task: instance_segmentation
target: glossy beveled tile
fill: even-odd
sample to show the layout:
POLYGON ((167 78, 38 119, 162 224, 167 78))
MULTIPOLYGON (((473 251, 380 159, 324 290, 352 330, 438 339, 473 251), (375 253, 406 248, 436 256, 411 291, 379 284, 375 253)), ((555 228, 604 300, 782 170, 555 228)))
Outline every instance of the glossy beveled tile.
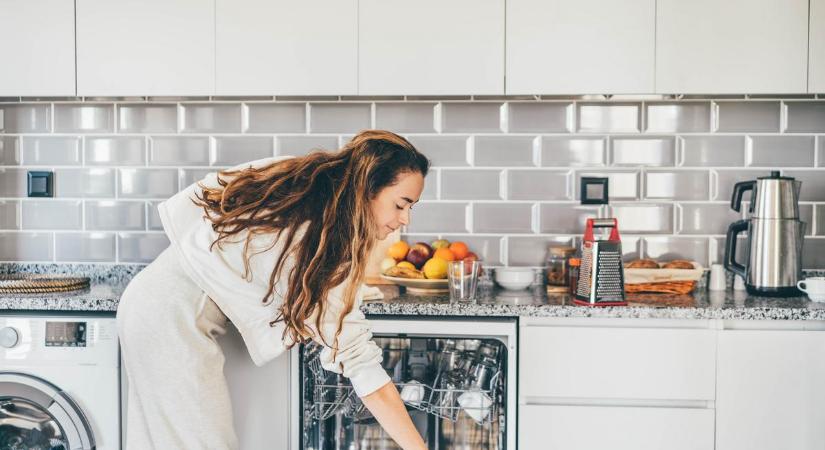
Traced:
POLYGON ((737 212, 731 209, 729 201, 724 203, 681 203, 677 205, 678 216, 677 223, 677 233, 687 235, 725 235, 730 224, 743 217, 742 212, 737 212))
POLYGON ((246 162, 274 156, 273 139, 269 137, 256 137, 246 136, 244 137, 216 137, 214 157, 210 161, 210 165, 217 166, 232 166, 246 162))
POLYGON ((310 131, 314 133, 333 133, 337 132, 356 133, 360 131, 371 127, 371 104, 363 103, 310 103, 310 131))
POLYGON ((621 103, 606 102, 602 103, 579 103, 577 109, 577 129, 579 132, 606 133, 637 133, 641 131, 640 122, 640 105, 637 103, 621 103))
POLYGON ((639 181, 639 172, 636 170, 613 170, 607 171, 595 170, 580 170, 576 172, 575 181, 572 191, 575 199, 580 200, 581 177, 599 177, 608 178, 608 191, 610 201, 619 200, 633 200, 638 199, 640 195, 639 181))
POLYGON ((719 101, 715 103, 716 119, 716 131, 725 132, 778 132, 780 127, 780 102, 776 101, 719 101))
POLYGON ((52 261, 54 256, 53 249, 53 242, 54 238, 53 233, 47 232, 2 232, 0 235, 0 260, 5 261, 35 261, 48 262, 52 261))
POLYGON ((417 150, 427 156, 433 166, 468 166, 468 146, 469 136, 405 136, 417 150))
POLYGON ((607 137, 588 137, 584 136, 570 137, 555 137, 541 137, 541 165, 551 167, 603 166, 606 162, 606 147, 607 137))
POLYGON ((601 207, 597 206, 582 206, 577 204, 565 203, 542 203, 539 207, 539 232, 550 234, 583 234, 587 218, 596 218, 600 216, 601 207))
POLYGON ((121 168, 119 170, 118 196, 122 198, 168 198, 178 192, 178 174, 176 169, 145 169, 121 168))
POLYGON ((762 167, 810 167, 814 166, 815 148, 815 136, 749 136, 748 157, 749 166, 762 167))
POLYGON ((612 165, 621 166, 673 166, 675 162, 675 138, 671 137, 634 137, 632 138, 622 137, 611 138, 611 156, 610 160, 612 165))
POLYGON ((572 122, 574 109, 573 104, 569 102, 511 102, 507 104, 508 110, 508 132, 533 132, 560 133, 573 132, 572 122))
POLYGON ((651 102, 646 104, 646 118, 645 131, 654 133, 677 132, 710 132, 710 102, 701 102, 685 101, 683 102, 651 102))
POLYGON ((476 136, 473 142, 473 149, 474 165, 479 166, 490 166, 494 167, 501 166, 535 166, 535 150, 538 145, 538 138, 527 136, 476 136))
POLYGON ((30 104, 0 104, 0 131, 7 133, 43 133, 51 131, 51 109, 48 103, 34 103, 30 104))
POLYGON ((408 102, 404 103, 375 103, 375 117, 377 129, 390 130, 397 133, 432 133, 436 131, 435 126, 435 115, 436 103, 425 103, 408 102))
POLYGON ((301 133, 306 131, 306 103, 246 103, 247 122, 245 131, 251 133, 301 133))
MULTIPOLYGON (((714 171, 716 184, 715 191, 715 196, 710 200, 725 201, 730 201, 734 186, 737 182, 755 180, 759 177, 764 176, 768 176, 771 172, 767 169, 761 170, 747 169, 749 170, 735 169, 720 169, 714 171)), ((747 193, 743 199, 750 200, 750 193, 747 193)))
POLYGON ((673 206, 668 204, 653 204, 631 203, 629 204, 614 204, 609 207, 608 217, 613 217, 617 219, 619 224, 619 228, 622 232, 642 234, 669 234, 673 232, 673 206))
POLYGON ((81 139, 73 136, 69 137, 59 136, 44 136, 28 137, 22 138, 22 164, 27 165, 81 165, 81 155, 80 151, 81 139))
POLYGON ((119 105, 117 109, 118 125, 118 131, 126 133, 140 133, 144 132, 153 133, 171 133, 177 131, 177 105, 173 104, 151 103, 147 104, 125 104, 119 105))
POLYGON ((461 202, 422 202, 414 206, 411 211, 411 215, 410 223, 406 228, 406 233, 465 233, 469 232, 466 221, 468 204, 461 202))
POLYGON ((549 246, 575 246, 578 238, 570 236, 560 236, 556 237, 544 236, 509 236, 507 239, 507 265, 514 266, 528 266, 539 267, 544 266, 548 252, 549 246))
POLYGON ((676 259, 686 259, 698 262, 707 268, 709 264, 709 243, 707 238, 699 237, 644 237, 644 252, 646 257, 663 261, 668 261, 676 259))
POLYGON ((825 202, 825 171, 821 170, 786 170, 781 172, 785 176, 793 177, 802 183, 800 193, 800 201, 825 202))
POLYGON ((5 230, 15 230, 20 228, 21 224, 19 211, 21 210, 20 201, 16 200, 0 200, 0 229, 5 230))
POLYGON ((472 231, 476 233, 533 233, 532 224, 533 205, 528 203, 475 203, 472 208, 473 212, 472 231))
POLYGON ((181 136, 152 136, 149 141, 149 166, 173 166, 208 165, 210 154, 210 143, 208 137, 181 136))
POLYGON ((217 172, 221 168, 214 167, 212 168, 201 168, 179 169, 178 172, 178 189, 182 190, 194 183, 202 180, 208 173, 217 172))
POLYGON ((335 151, 338 147, 338 138, 335 136, 278 136, 276 139, 276 154, 280 156, 285 155, 299 156, 307 154, 315 150, 335 151))
POLYGON ((745 154, 746 136, 696 136, 686 135, 679 138, 681 166, 713 167, 725 166, 740 167, 745 165, 745 154))
POLYGON ((158 201, 150 201, 146 203, 146 208, 147 226, 150 231, 162 231, 163 229, 162 223, 159 216, 158 205, 162 202, 158 201))
POLYGON ((169 246, 169 241, 164 233, 118 233, 117 237, 118 261, 125 263, 148 263, 152 261, 164 250, 169 246))
POLYGON ((238 133, 242 131, 242 116, 240 104, 202 103, 181 104, 181 112, 183 115, 183 125, 182 132, 207 133, 238 133))
POLYGON ((21 160, 20 149, 20 138, 15 136, 0 136, 0 165, 19 165, 21 160))
POLYGON ((56 104, 54 107, 54 126, 56 132, 71 133, 81 133, 90 132, 99 133, 114 132, 114 107, 110 104, 56 104))
POLYGON ((113 198, 115 195, 115 169, 107 168, 91 168, 89 169, 58 169, 54 171, 56 197, 82 197, 113 198))
POLYGON ((142 136, 123 136, 119 137, 111 136, 89 136, 84 138, 84 164, 90 166, 107 165, 111 166, 130 165, 145 165, 145 147, 146 139, 142 136))
POLYGON ((48 199, 46 200, 27 200, 22 202, 22 228, 29 230, 80 230, 83 224, 82 217, 82 202, 79 200, 68 200, 48 199))
POLYGON ((145 230, 145 202, 139 201, 87 201, 85 205, 85 222, 87 230, 145 230))
POLYGON ((534 200, 538 201, 559 200, 571 200, 570 184, 573 172, 566 170, 525 170, 513 169, 508 171, 507 178, 507 200, 534 200))
POLYGON ((502 199, 500 185, 502 170, 486 170, 488 169, 468 170, 441 169, 441 193, 442 199, 451 200, 493 200, 502 199))
POLYGON ((441 131, 451 133, 483 132, 494 133, 501 132, 501 114, 502 104, 498 103, 476 102, 458 102, 456 103, 446 102, 441 104, 441 131))
POLYGON ((787 110, 787 125, 784 131, 792 133, 825 133, 825 101, 796 102, 795 101, 785 102, 787 110))
POLYGON ((825 269, 825 239, 821 238, 810 238, 805 240, 805 243, 803 247, 803 259, 802 264, 803 268, 821 269, 825 269))
POLYGON ((665 171, 654 171, 650 170, 645 175, 645 199, 695 200, 709 200, 709 172, 705 170, 665 171))
POLYGON ((115 260, 115 236, 111 233, 56 233, 55 238, 55 260, 63 262, 102 262, 115 260))

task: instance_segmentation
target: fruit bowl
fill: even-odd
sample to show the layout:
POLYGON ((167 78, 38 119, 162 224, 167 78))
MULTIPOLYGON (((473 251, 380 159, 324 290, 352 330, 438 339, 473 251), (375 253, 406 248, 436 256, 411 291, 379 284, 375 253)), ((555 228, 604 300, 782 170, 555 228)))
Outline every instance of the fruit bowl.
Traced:
POLYGON ((393 277, 381 274, 381 278, 407 288, 409 292, 419 294, 439 294, 449 292, 448 283, 448 279, 430 279, 393 277))

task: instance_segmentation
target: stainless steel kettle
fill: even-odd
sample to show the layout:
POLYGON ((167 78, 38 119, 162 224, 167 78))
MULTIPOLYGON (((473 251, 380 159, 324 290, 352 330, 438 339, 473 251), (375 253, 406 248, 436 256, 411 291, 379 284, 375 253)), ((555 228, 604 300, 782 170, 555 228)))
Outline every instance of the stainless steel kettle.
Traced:
POLYGON ((727 269, 743 277, 748 293, 755 295, 778 296, 792 296, 801 295, 796 286, 797 281, 801 278, 801 268, 803 240, 806 224, 799 220, 799 211, 798 204, 801 182, 791 177, 782 177, 779 171, 772 171, 770 176, 760 177, 756 180, 736 183, 731 200, 731 208, 736 211, 740 211, 743 194, 748 191, 752 191, 749 211, 751 215, 748 219, 736 221, 729 226, 725 251, 724 264, 727 269), (747 260, 743 265, 736 260, 737 237, 740 233, 747 231, 747 260))

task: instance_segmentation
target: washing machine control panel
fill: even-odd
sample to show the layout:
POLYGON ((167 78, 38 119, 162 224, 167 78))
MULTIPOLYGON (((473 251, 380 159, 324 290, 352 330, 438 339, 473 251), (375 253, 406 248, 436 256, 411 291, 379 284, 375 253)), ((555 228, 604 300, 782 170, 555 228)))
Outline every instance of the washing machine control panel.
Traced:
POLYGON ((4 327, 0 329, 0 347, 7 348, 13 348, 19 341, 19 332, 15 328, 11 327, 4 327))
POLYGON ((87 323, 79 321, 46 321, 45 347, 86 347, 86 339, 87 323))

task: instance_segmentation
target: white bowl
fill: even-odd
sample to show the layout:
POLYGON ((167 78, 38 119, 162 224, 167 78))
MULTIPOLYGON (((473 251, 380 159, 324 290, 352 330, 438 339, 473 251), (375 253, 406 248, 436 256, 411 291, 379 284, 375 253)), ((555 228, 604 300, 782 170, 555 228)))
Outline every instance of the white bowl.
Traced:
POLYGON ((503 288, 511 290, 521 290, 525 289, 531 285, 534 279, 534 270, 530 268, 516 267, 503 267, 495 269, 494 280, 503 288))

